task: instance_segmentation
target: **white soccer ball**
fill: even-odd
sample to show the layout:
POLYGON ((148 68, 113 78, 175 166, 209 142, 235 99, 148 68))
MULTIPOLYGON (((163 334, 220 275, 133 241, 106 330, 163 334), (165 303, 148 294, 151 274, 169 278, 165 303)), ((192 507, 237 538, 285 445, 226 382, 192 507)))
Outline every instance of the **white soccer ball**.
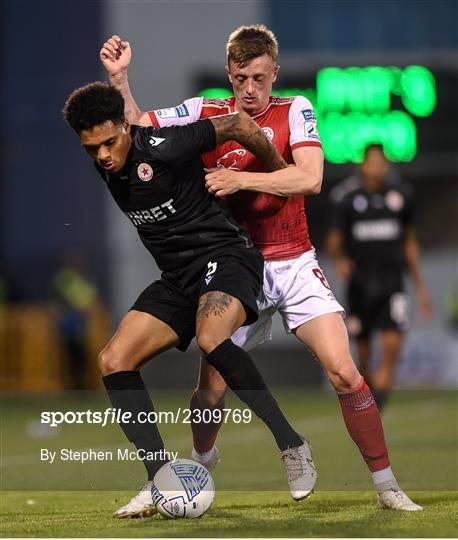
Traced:
POLYGON ((213 502, 215 494, 215 486, 209 471, 203 466, 197 462, 189 459, 179 459, 169 462, 160 468, 154 478, 152 488, 152 498, 159 512, 167 518, 181 518, 192 519, 200 517, 209 510, 213 502))

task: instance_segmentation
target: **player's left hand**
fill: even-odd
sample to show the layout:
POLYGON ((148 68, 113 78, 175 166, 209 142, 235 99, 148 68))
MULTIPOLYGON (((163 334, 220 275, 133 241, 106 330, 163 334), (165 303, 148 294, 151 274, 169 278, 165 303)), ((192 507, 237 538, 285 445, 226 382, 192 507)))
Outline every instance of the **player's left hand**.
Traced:
POLYGON ((216 169, 206 169, 205 184, 208 191, 217 197, 222 197, 234 193, 242 188, 241 179, 242 181, 241 172, 223 168, 218 168, 216 169))

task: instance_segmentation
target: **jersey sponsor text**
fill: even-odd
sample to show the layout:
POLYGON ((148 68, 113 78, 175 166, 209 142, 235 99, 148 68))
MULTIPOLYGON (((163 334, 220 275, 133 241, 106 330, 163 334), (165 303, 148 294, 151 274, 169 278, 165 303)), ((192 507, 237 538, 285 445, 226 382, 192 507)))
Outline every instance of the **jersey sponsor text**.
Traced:
POLYGON ((174 199, 170 199, 162 204, 149 209, 134 211, 125 211, 126 216, 130 219, 135 226, 151 223, 165 219, 170 215, 176 213, 176 209, 172 205, 174 199))
POLYGON ((401 229, 399 221, 394 219, 379 219, 381 220, 361 221, 354 223, 352 230, 353 236, 359 241, 380 241, 393 240, 398 238, 401 232, 401 229))

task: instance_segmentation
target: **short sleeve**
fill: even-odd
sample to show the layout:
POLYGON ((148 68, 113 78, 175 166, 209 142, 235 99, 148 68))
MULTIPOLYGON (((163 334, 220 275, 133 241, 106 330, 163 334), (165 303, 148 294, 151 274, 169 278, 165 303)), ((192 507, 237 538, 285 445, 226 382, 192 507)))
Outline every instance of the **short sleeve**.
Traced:
POLYGON ((203 99, 202 97, 196 97, 185 100, 182 104, 174 107, 152 110, 148 112, 150 118, 153 126, 157 128, 178 125, 185 125, 196 121, 200 119, 202 109, 203 99))
POLYGON ((178 165, 186 162, 198 157, 203 153, 213 150, 216 145, 216 135, 214 127, 210 120, 201 120, 187 125, 168 127, 158 129, 150 127, 144 128, 137 128, 134 135, 134 143, 137 149, 149 159, 155 160, 174 165, 178 165))
POLYGON ((317 127, 317 123, 314 111, 312 105, 309 100, 302 96, 296 96, 289 110, 290 140, 290 145, 292 150, 305 146, 313 146, 322 147, 317 127))

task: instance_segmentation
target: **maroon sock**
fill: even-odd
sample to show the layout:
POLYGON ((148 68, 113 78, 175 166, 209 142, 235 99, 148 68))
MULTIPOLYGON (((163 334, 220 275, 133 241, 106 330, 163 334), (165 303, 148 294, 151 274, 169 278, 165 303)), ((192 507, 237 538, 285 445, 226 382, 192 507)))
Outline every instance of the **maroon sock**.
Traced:
POLYGON ((363 377, 358 387, 354 392, 346 394, 337 394, 339 399, 344 420, 348 431, 351 437, 359 449, 371 472, 379 471, 390 466, 390 462, 382 425, 380 414, 371 391, 364 380, 363 377))
POLYGON ((191 425, 193 436, 193 445, 195 450, 199 453, 203 454, 211 450, 215 444, 219 431, 224 421, 224 410, 225 404, 224 400, 215 407, 201 406, 197 398, 196 392, 194 391, 191 397, 190 404, 191 411, 196 410, 202 411, 207 408, 209 411, 220 410, 221 412, 221 416, 217 415, 216 418, 220 418, 220 422, 215 420, 215 415, 207 413, 202 413, 201 421, 197 423, 195 414, 191 414, 191 425), (212 420, 209 422, 206 420, 212 420))

